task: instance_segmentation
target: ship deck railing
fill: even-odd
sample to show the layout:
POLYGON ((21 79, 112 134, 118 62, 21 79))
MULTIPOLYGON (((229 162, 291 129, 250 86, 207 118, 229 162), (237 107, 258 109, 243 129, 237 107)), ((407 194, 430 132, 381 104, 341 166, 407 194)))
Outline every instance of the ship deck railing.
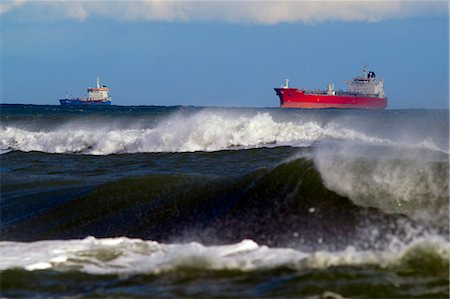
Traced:
MULTIPOLYGON (((360 93, 348 92, 340 90, 336 91, 334 91, 335 93, 335 95, 342 96, 362 96, 367 97, 380 98, 379 94, 368 94, 360 93)), ((328 92, 327 91, 319 90, 304 90, 304 93, 309 95, 313 94, 318 95, 334 95, 332 94, 328 94, 328 92)))

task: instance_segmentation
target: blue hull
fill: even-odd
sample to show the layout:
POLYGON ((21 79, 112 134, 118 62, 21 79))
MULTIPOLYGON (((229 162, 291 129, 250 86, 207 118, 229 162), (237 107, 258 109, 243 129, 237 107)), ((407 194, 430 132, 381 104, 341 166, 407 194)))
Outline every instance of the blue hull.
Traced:
POLYGON ((111 100, 105 101, 84 101, 77 99, 61 99, 59 100, 61 105, 91 105, 96 106, 109 105, 113 104, 111 100))

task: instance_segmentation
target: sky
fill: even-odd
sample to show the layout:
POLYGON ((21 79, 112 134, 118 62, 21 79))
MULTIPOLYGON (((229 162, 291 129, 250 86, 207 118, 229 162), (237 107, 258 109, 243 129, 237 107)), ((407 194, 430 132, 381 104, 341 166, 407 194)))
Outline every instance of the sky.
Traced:
POLYGON ((337 89, 347 89, 344 81, 361 74, 364 63, 380 78, 384 79, 385 92, 389 100, 388 109, 426 108, 431 109, 449 109, 449 1, 439 1, 201 1, 0 1, 0 34, 1 74, 0 103, 45 104, 58 104, 58 99, 68 96, 85 96, 87 86, 94 86, 97 75, 108 86, 115 105, 174 105, 248 107, 278 107, 279 101, 273 89, 289 78, 291 87, 307 89, 326 89, 327 83, 334 83, 337 89))

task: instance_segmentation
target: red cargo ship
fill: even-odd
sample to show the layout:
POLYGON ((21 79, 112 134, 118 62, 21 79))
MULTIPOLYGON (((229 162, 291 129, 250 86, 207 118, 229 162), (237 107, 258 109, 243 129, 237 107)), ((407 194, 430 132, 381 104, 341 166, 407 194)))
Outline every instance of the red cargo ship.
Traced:
POLYGON ((316 90, 306 90, 289 87, 289 80, 286 79, 285 84, 280 88, 275 88, 276 93, 280 99, 280 108, 335 108, 368 109, 385 109, 387 106, 387 98, 384 93, 383 86, 383 79, 377 80, 374 71, 368 71, 364 65, 363 76, 354 78, 350 81, 344 81, 348 86, 348 91, 334 91, 334 84, 329 84, 326 91, 316 90))

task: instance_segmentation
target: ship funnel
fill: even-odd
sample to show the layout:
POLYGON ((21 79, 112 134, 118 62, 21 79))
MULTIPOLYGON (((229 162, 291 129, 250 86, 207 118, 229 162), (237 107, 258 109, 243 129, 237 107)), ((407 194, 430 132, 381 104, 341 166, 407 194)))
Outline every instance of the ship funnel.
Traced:
POLYGON ((336 93, 334 89, 334 85, 335 84, 332 83, 328 84, 327 89, 327 94, 330 95, 335 95, 336 93))

